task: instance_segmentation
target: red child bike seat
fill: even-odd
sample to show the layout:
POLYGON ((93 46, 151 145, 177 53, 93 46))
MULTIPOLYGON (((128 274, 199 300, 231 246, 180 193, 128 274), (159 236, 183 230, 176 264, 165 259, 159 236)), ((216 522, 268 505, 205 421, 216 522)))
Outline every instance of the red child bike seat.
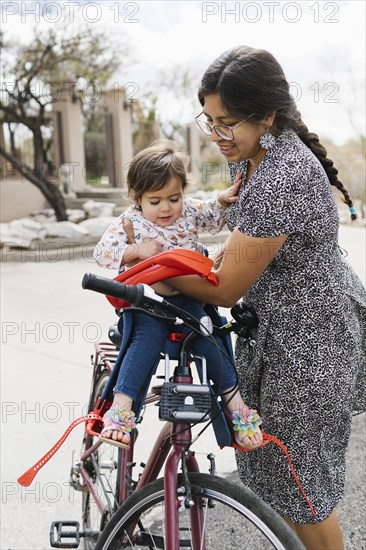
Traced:
MULTIPOLYGON (((150 285, 167 279, 184 275, 190 275, 195 274, 206 279, 211 283, 216 286, 218 285, 218 280, 215 274, 211 272, 213 264, 213 260, 195 251, 183 249, 172 249, 158 254, 137 264, 115 277, 114 280, 130 285, 141 283, 150 285)), ((105 296, 115 309, 119 309, 130 306, 127 301, 109 296, 105 296)))

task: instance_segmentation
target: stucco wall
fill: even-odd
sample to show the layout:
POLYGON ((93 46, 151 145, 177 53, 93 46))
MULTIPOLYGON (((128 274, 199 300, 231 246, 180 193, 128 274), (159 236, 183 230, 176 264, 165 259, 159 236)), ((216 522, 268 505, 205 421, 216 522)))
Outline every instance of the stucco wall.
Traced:
POLYGON ((49 205, 39 190, 32 184, 27 181, 22 181, 19 179, 13 179, 7 178, 7 181, 0 181, 0 222, 5 223, 21 217, 28 216, 34 211, 45 208, 49 208, 49 205))

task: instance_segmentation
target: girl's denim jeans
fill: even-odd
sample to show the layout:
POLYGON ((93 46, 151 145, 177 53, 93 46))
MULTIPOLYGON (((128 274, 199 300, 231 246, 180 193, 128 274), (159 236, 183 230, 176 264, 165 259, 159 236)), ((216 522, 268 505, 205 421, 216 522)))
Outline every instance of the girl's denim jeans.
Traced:
MULTIPOLYGON (((121 392, 130 397, 134 402, 140 394, 147 382, 155 372, 159 361, 160 353, 164 350, 168 332, 188 332, 188 327, 172 326, 143 313, 130 311, 126 309, 123 315, 133 315, 133 321, 131 339, 120 368, 116 385, 113 393, 121 392)), ((226 354, 226 349, 221 339, 215 337, 216 344, 203 336, 194 342, 192 349, 195 354, 205 356, 207 367, 207 378, 213 382, 216 390, 220 393, 225 390, 234 387, 237 381, 235 370, 226 354), (219 353, 218 347, 225 353, 219 353)), ((199 319, 206 314, 201 303, 183 295, 173 296, 168 299, 175 305, 187 311, 195 317, 199 319)))

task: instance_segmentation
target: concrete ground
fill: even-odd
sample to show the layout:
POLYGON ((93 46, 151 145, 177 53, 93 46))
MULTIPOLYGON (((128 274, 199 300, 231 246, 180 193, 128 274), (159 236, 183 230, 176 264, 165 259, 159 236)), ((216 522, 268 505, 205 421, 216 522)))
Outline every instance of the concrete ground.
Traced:
MULTIPOLYGON (((49 526, 54 519, 80 519, 81 503, 80 495, 69 488, 68 481, 73 451, 79 452, 83 427, 77 427, 54 457, 39 473, 29 488, 21 488, 15 480, 53 446, 71 421, 84 412, 88 397, 91 372, 90 356, 93 352, 93 342, 106 337, 108 326, 115 321, 114 311, 104 297, 81 289, 81 278, 86 271, 109 276, 90 259, 90 253, 77 259, 72 254, 62 261, 24 262, 4 262, 1 266, 1 316, 2 338, 1 398, 2 402, 1 445, 2 472, 1 477, 2 502, 1 507, 2 526, 0 550, 43 550, 49 548, 49 526)), ((366 439, 365 414, 355 418, 348 456, 346 495, 338 510, 347 550, 366 550, 365 512, 366 507, 365 450, 366 439)), ((195 446, 203 471, 208 471, 207 452, 212 451, 216 454, 218 474, 231 475, 235 470, 234 454, 231 449, 220 450, 215 444, 213 433, 208 429, 195 446)), ((341 244, 348 252, 348 259, 365 283, 365 228, 341 226, 341 244)), ((141 438, 146 448, 160 428, 156 409, 151 407, 142 425, 141 438)), ((143 454, 137 456, 138 463, 144 458, 143 454)))

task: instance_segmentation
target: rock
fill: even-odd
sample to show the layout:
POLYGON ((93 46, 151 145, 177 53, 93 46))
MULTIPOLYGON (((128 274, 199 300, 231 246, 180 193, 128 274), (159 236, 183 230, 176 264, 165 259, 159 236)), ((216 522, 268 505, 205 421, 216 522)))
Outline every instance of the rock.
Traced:
POLYGON ((44 209, 33 212, 31 215, 31 218, 36 221, 42 224, 45 223, 49 222, 53 222, 57 220, 53 209, 44 209))
POLYGON ((32 231, 37 232, 41 231, 43 227, 41 223, 37 221, 30 218, 21 218, 14 220, 11 222, 9 222, 10 227, 15 229, 16 230, 21 228, 28 229, 32 231))
POLYGON ((0 244, 3 245, 5 244, 11 247, 29 248, 31 244, 33 239, 26 238, 25 236, 21 237, 15 231, 11 229, 9 223, 2 223, 0 226, 0 244))
POLYGON ((115 203, 105 202, 97 202, 93 200, 88 200, 83 204, 83 208, 85 212, 87 212, 89 218, 113 216, 113 211, 116 205, 115 203))
POLYGON ((48 217, 53 217, 51 216, 55 215, 54 210, 51 208, 44 208, 46 209, 41 209, 33 212, 31 215, 32 216, 42 214, 40 215, 44 215, 48 217))
POLYGON ((66 211, 68 219, 68 221, 70 221, 74 223, 79 223, 84 220, 86 219, 86 214, 84 210, 78 209, 67 209, 66 211))
POLYGON ((115 220, 115 216, 108 216, 106 217, 101 217, 88 219, 80 223, 79 226, 86 228, 90 235, 90 236, 95 237, 99 239, 110 224, 115 220))
POLYGON ((32 218, 36 221, 42 224, 52 222, 56 222, 57 220, 56 216, 55 215, 51 217, 48 216, 44 214, 35 214, 37 215, 32 215, 32 218))
POLYGON ((29 218, 21 218, 5 224, 1 224, 0 237, 0 242, 9 246, 28 248, 34 240, 44 239, 46 233, 42 225, 38 222, 29 218))
POLYGON ((44 226, 46 232, 46 236, 50 237, 75 238, 89 234, 88 230, 80 225, 81 224, 76 224, 70 221, 65 221, 61 222, 56 222, 46 223, 44 226))

